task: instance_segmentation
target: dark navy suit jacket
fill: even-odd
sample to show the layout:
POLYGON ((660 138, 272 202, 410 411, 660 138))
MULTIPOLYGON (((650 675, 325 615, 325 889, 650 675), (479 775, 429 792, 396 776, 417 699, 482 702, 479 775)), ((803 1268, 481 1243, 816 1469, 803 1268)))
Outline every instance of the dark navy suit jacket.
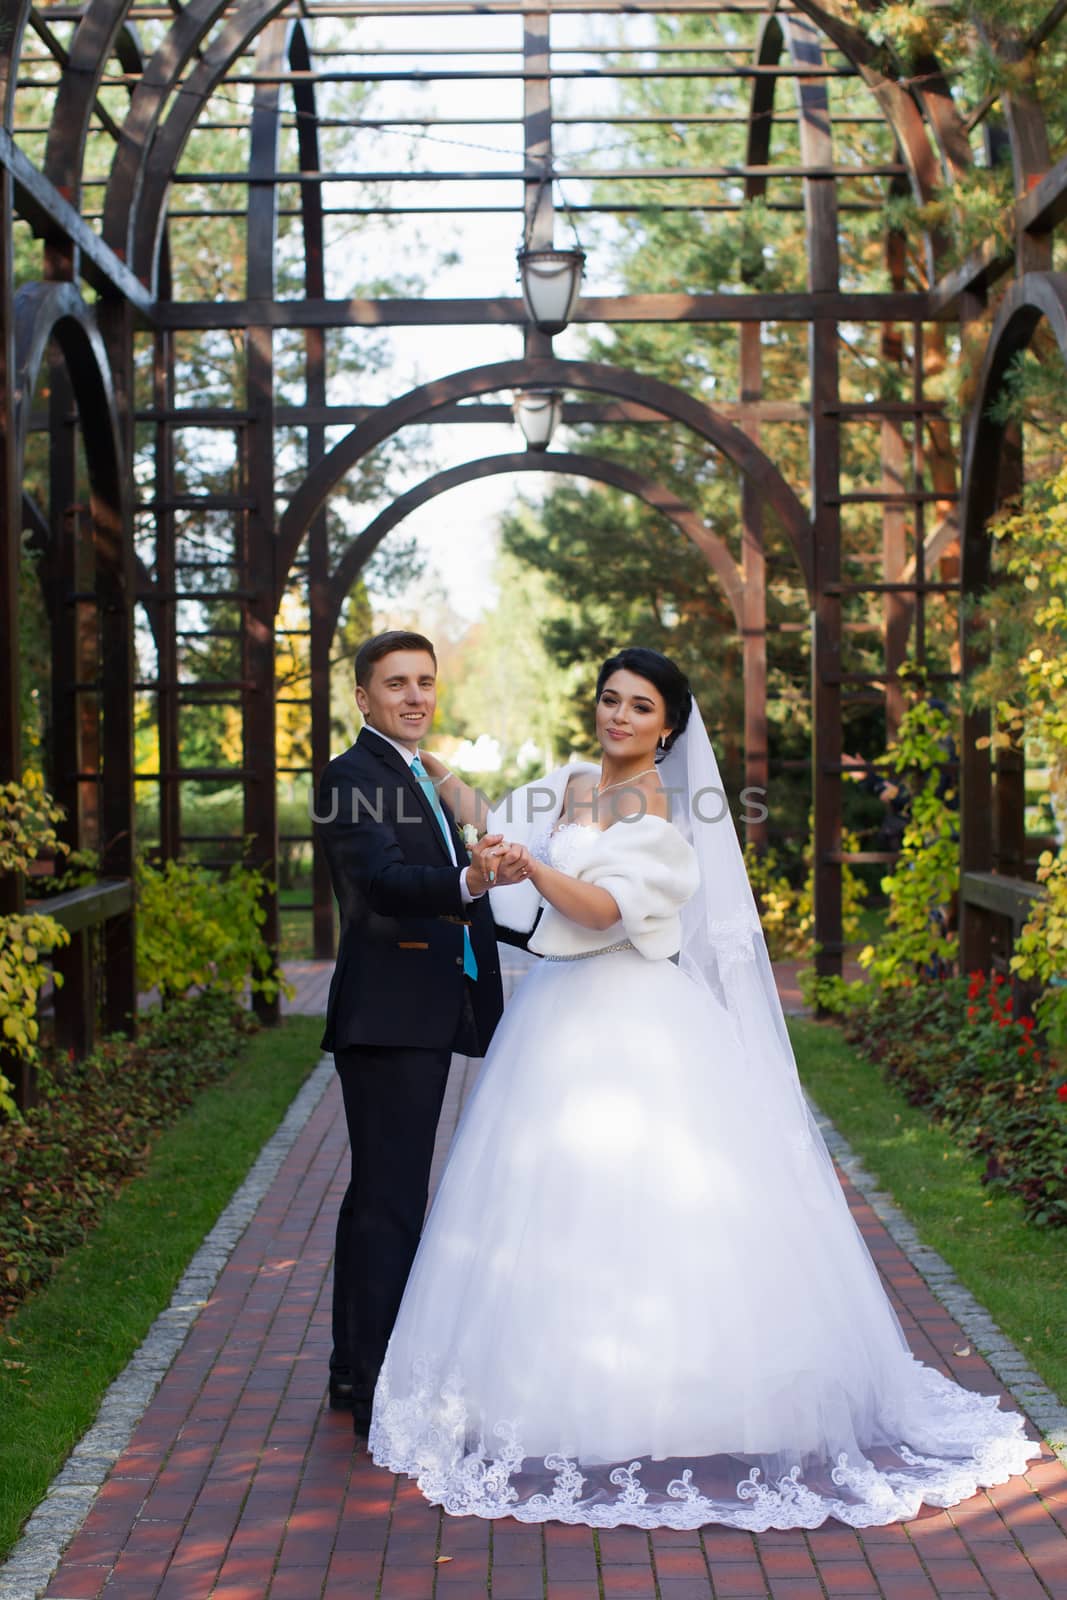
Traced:
POLYGON ((388 742, 365 728, 353 746, 329 763, 319 784, 315 827, 326 856, 341 916, 340 947, 329 995, 323 1048, 330 1051, 358 1045, 448 1049, 456 1037, 464 999, 463 925, 468 924, 479 973, 471 991, 480 1042, 484 1051, 502 1012, 502 996, 495 928, 487 895, 464 906, 460 888, 460 873, 469 858, 450 812, 442 805, 455 841, 458 866, 452 863, 438 820, 402 755, 388 742))

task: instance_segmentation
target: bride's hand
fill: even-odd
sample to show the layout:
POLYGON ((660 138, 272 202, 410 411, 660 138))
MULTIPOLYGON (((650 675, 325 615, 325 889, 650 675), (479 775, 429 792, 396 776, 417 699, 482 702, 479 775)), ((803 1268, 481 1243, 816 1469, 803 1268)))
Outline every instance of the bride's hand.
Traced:
POLYGON ((451 772, 440 758, 420 747, 419 756, 429 777, 439 783, 452 776, 451 772))
POLYGON ((496 886, 507 886, 523 881, 530 876, 533 863, 529 851, 523 845, 506 841, 496 848, 494 861, 495 879, 496 886))

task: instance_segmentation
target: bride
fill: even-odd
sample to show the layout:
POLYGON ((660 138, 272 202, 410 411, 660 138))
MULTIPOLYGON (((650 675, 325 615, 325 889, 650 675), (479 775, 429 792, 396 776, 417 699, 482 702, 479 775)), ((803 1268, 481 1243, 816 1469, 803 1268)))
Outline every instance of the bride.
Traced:
MULTIPOLYGON (((709 740, 681 670, 657 652, 630 647, 603 664, 594 712, 601 764, 574 763, 511 796, 487 821, 522 853, 526 882, 492 890, 496 920, 526 928, 543 906, 528 947, 542 957, 507 1007, 457 1132, 402 1302, 375 1394, 368 1448, 378 1465, 414 1477, 426 1498, 451 1513, 592 1525, 691 1528, 714 1522, 753 1531, 817 1526, 831 1516, 856 1528, 914 1517, 922 1503, 946 1507, 1021 1470, 1041 1448, 1025 1436, 1023 1420, 912 1357, 802 1095, 757 914, 709 740)), ((470 821, 478 798, 437 764, 447 800, 470 821)))

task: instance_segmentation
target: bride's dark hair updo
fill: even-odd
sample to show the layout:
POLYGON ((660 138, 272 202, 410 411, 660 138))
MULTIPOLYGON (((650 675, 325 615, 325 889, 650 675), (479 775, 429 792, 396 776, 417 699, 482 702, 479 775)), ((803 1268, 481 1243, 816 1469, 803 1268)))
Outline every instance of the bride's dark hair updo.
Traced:
POLYGON ((612 674, 621 670, 629 671, 653 684, 664 700, 666 721, 671 730, 662 749, 669 750, 685 728, 689 719, 691 707, 691 692, 688 678, 672 660, 659 652, 643 647, 626 647, 604 662, 599 671, 596 687, 596 698, 598 702, 605 684, 612 674))

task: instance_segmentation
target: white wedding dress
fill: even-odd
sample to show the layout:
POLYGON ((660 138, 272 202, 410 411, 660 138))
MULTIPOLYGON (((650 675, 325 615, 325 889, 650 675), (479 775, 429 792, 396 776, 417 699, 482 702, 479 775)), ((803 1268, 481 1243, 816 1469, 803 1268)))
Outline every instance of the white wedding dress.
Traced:
POLYGON ((815 1527, 831 1516, 857 1528, 912 1517, 923 1502, 944 1507, 1017 1473, 1041 1448, 1024 1436, 1023 1419, 922 1365, 911 1355, 809 1113, 769 1097, 765 1078, 753 1067, 766 1017, 745 1038, 727 1007, 669 958, 679 949, 680 909, 698 887, 695 850, 671 823, 649 815, 608 829, 567 823, 547 835, 548 859, 562 870, 610 889, 622 912, 616 928, 593 934, 547 907, 530 944, 546 958, 522 981, 501 1022, 459 1127, 426 1227, 377 1387, 368 1444, 378 1465, 413 1476, 427 1499, 452 1513, 593 1525, 687 1528, 713 1523, 751 1530, 815 1527))

